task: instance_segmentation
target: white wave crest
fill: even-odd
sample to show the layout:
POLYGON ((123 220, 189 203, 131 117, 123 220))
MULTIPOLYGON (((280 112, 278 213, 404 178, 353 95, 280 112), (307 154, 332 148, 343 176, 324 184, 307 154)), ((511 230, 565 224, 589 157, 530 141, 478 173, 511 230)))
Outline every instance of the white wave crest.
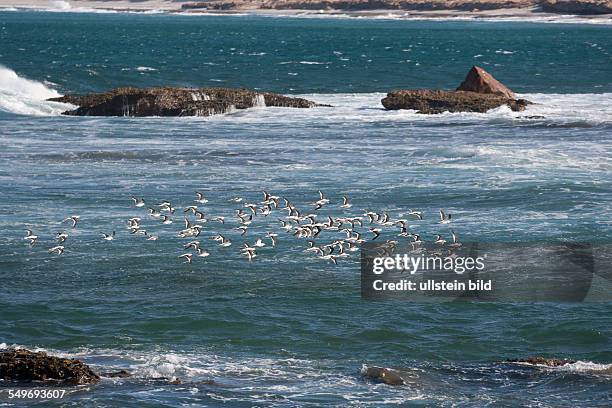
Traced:
POLYGON ((576 361, 576 362, 564 365, 558 368, 559 370, 564 371, 580 373, 605 374, 608 375, 612 375, 612 364, 604 364, 596 363, 589 361, 576 361))
POLYGON ((62 103, 46 101, 50 98, 61 96, 57 91, 45 85, 44 83, 28 79, 20 76, 14 71, 4 66, 0 65, 0 110, 3 111, 17 114, 42 116, 49 115, 57 115, 66 110, 71 108, 72 105, 62 103))
POLYGON ((145 66, 138 66, 136 69, 136 71, 143 72, 147 72, 158 71, 158 69, 156 68, 145 66))

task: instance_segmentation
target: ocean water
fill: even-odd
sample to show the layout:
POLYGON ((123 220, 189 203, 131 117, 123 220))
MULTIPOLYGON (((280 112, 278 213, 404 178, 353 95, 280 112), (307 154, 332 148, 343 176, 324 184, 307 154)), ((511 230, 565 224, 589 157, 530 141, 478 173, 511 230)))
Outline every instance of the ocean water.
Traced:
POLYGON ((282 212, 256 217, 246 238, 250 243, 270 230, 279 233, 277 249, 261 248, 251 264, 237 251, 243 240, 236 230, 234 196, 261 202, 263 188, 307 210, 322 189, 332 201, 323 214, 361 214, 369 210, 387 211, 395 220, 414 208, 424 212, 424 221, 410 224, 427 239, 450 230, 435 223, 439 207, 454 214, 453 229, 467 242, 525 242, 564 239, 608 244, 612 238, 612 42, 609 26, 522 23, 389 21, 157 15, 1 12, 0 23, 0 343, 4 347, 17 345, 82 359, 101 372, 126 369, 134 373, 133 378, 104 380, 98 385, 75 389, 61 402, 23 402, 22 406, 263 406, 286 407, 344 406, 607 407, 612 399, 612 308, 610 303, 516 303, 464 302, 421 304, 398 301, 367 302, 360 299, 359 263, 356 254, 333 265, 303 252, 306 244, 279 229, 282 212), (303 96, 334 107, 301 110, 263 107, 207 118, 84 118, 60 116, 66 105, 43 101, 63 93, 98 91, 122 85, 241 86, 303 96), (391 89, 405 87, 456 87, 472 64, 481 65, 533 104, 523 113, 500 108, 485 114, 447 114, 424 116, 408 111, 384 112, 379 100, 391 89), (210 202, 202 206, 208 216, 226 216, 226 224, 208 221, 201 237, 211 256, 188 265, 177 259, 186 240, 177 238, 185 206, 194 204, 196 189, 205 192, 210 202), (408 386, 392 387, 363 379, 362 368, 374 365, 396 367, 415 379, 408 386), (171 225, 162 225, 131 202, 131 196, 144 197, 149 206, 169 199, 178 208, 171 225), (533 355, 579 360, 558 370, 502 364, 502 360, 533 355), (130 235, 125 223, 129 217, 142 217, 144 228, 160 237, 156 242, 130 235), (47 254, 58 230, 70 234, 62 257, 47 254), (221 248, 208 238, 220 232, 234 241, 231 247, 221 248), (22 238, 29 227, 41 238, 32 248, 22 238), (74 213, 82 217, 76 229, 61 221, 74 213), (354 207, 343 212, 339 207, 342 195, 348 195, 354 207), (115 241, 104 242, 100 234, 116 231, 115 241), (159 378, 181 378, 180 386, 159 378))

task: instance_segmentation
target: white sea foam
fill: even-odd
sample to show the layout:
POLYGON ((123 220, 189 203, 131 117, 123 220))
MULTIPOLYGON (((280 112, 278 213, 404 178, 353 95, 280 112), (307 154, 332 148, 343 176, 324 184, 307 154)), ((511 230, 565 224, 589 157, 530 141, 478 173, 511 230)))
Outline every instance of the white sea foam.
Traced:
MULTIPOLYGON (((535 102, 522 112, 513 112, 507 105, 494 109, 486 113, 452 113, 448 112, 436 115, 425 115, 409 110, 385 111, 381 104, 381 100, 387 94, 381 93, 363 93, 359 94, 309 94, 297 95, 320 103, 333 105, 333 108, 317 108, 292 112, 292 120, 297 123, 302 120, 308 123, 315 121, 328 124, 341 123, 349 123, 353 124, 382 122, 415 123, 429 122, 437 124, 489 123, 499 125, 585 127, 604 125, 612 125, 612 93, 592 94, 522 94, 518 96, 535 102)), ((239 119, 243 121, 267 123, 277 115, 286 115, 287 111, 279 108, 269 108, 263 111, 253 112, 248 111, 239 119)), ((221 118, 218 120, 232 120, 221 118)))
POLYGON ((311 65, 324 65, 329 64, 329 62, 309 61, 285 61, 277 63, 280 65, 294 64, 311 65))
POLYGON ((57 91, 45 85, 44 83, 28 79, 20 76, 14 71, 6 67, 0 65, 0 110, 2 111, 25 115, 57 115, 71 107, 73 105, 46 101, 46 99, 61 96, 57 91))
POLYGON ((138 66, 136 69, 136 71, 143 72, 151 72, 158 71, 158 69, 152 67, 144 66, 138 66))
MULTIPOLYGON (((460 21, 517 23, 578 24, 589 24, 608 25, 612 24, 612 19, 606 15, 594 17, 592 16, 585 17, 580 15, 564 14, 542 14, 534 13, 530 15, 522 15, 518 16, 506 15, 468 15, 459 13, 455 15, 441 16, 427 15, 417 12, 394 12, 364 15, 362 14, 357 15, 350 13, 319 11, 321 12, 311 11, 302 13, 290 12, 282 12, 271 14, 260 13, 256 12, 252 13, 245 13, 245 15, 255 15, 273 18, 291 18, 324 19, 346 19, 369 20, 393 20, 445 22, 446 21, 460 21)), ((194 13, 191 15, 205 15, 208 13, 194 13)))
POLYGON ((612 364, 602 364, 596 363, 589 361, 577 361, 574 363, 568 364, 557 368, 562 371, 581 373, 603 374, 612 375, 612 364))
POLYGON ((543 364, 518 363, 516 364, 532 367, 537 367, 542 369, 584 374, 607 375, 612 375, 612 364, 604 364, 587 361, 577 361, 575 362, 553 367, 543 364))

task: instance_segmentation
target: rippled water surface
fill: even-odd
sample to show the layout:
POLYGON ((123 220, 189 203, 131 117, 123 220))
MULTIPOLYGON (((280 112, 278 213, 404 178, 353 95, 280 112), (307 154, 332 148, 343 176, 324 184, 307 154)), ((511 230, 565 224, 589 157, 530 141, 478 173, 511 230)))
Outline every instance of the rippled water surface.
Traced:
POLYGON ((199 17, 0 12, 0 300, 1 342, 81 358, 100 371, 131 370, 134 378, 111 380, 70 394, 68 402, 78 406, 219 406, 529 406, 558 407, 609 406, 612 390, 612 310, 609 303, 558 304, 362 302, 357 257, 340 260, 337 266, 304 253, 305 244, 280 229, 281 210, 254 220, 246 239, 251 243, 271 230, 279 233, 277 249, 263 247, 251 264, 237 251, 243 240, 236 228, 234 196, 253 202, 262 200, 262 189, 287 198, 309 213, 320 189, 333 201, 321 215, 360 215, 369 210, 386 210, 393 219, 405 217, 411 208, 424 211, 424 221, 410 224, 427 239, 450 230, 435 221, 441 206, 454 214, 453 228, 465 241, 498 242, 562 239, 607 242, 612 238, 612 105, 611 38, 609 26, 480 23, 308 20, 243 17, 199 17), (58 115, 67 106, 42 101, 65 92, 85 92, 123 85, 166 86, 242 86, 300 95, 334 107, 299 110, 263 107, 210 118, 78 118, 58 115), (408 111, 386 112, 379 103, 385 92, 396 87, 455 87, 472 64, 480 64, 534 104, 519 114, 502 107, 486 114, 447 114, 425 117, 408 111), (177 237, 185 207, 194 204, 195 190, 205 191, 210 201, 202 207, 208 216, 226 216, 226 224, 208 221, 201 238, 212 255, 188 265, 177 260, 185 240, 177 237), (413 380, 409 386, 396 388, 363 380, 362 366, 396 366, 413 380), (172 225, 163 225, 132 205, 131 196, 144 197, 149 206, 169 199, 177 208, 172 225), (580 360, 561 369, 536 369, 501 363, 505 359, 539 355, 580 360), (157 242, 128 234, 126 219, 138 216, 157 242), (47 254, 57 231, 69 232, 63 256, 47 254), (207 239, 220 232, 234 243, 226 249, 207 239), (23 239, 26 227, 41 237, 31 249, 23 239), (82 216, 76 230, 61 220, 73 213, 82 216), (340 209, 341 195, 349 195, 353 208, 340 209), (117 232, 113 242, 103 242, 101 233, 117 232), (159 377, 182 379, 183 385, 171 385, 159 377))

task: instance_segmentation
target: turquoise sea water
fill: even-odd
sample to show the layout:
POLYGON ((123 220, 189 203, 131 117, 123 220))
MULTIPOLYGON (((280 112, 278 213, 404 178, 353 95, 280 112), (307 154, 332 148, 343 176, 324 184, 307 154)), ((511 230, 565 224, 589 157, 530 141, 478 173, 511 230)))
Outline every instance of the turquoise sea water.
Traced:
POLYGON ((1 12, 0 17, 0 285, 0 342, 84 359, 99 371, 131 370, 134 378, 111 380, 70 394, 65 406, 471 406, 610 407, 612 387, 612 309, 609 303, 564 304, 363 302, 360 298, 359 265, 355 256, 333 265, 303 253, 305 245, 279 229, 279 212, 255 221, 247 236, 250 243, 274 229, 280 235, 277 249, 262 248, 252 264, 237 253, 241 241, 233 214, 240 205, 227 201, 234 196, 260 202, 262 189, 290 198, 299 208, 309 208, 321 188, 333 202, 325 212, 339 217, 341 195, 348 194, 354 206, 344 215, 384 209, 394 218, 405 217, 410 208, 424 211, 424 221, 412 224, 425 238, 448 230, 435 223, 440 206, 454 213, 453 228, 465 241, 498 242, 563 239, 608 243, 612 237, 612 38, 609 26, 509 23, 330 20, 248 17, 198 17, 159 15, 1 12), (66 106, 42 101, 59 93, 97 91, 124 85, 241 86, 304 96, 335 107, 304 110, 261 108, 208 118, 80 118, 59 116, 66 106), (519 114, 502 107, 486 114, 449 114, 422 116, 409 111, 385 112, 379 103, 385 92, 398 87, 456 87, 472 64, 481 65, 521 95, 537 103, 519 114), (202 241, 212 255, 186 266, 176 259, 185 241, 176 237, 185 206, 193 204, 195 190, 203 190, 211 201, 203 206, 207 214, 226 216, 226 224, 206 223, 202 241), (413 375, 414 383, 396 388, 362 379, 363 365, 395 366, 413 375), (169 200, 178 208, 172 225, 162 225, 131 204, 131 196, 144 197, 149 205, 169 200), (580 360, 557 371, 513 366, 499 361, 533 355, 580 360), (130 235, 125 220, 136 215, 159 240, 154 242, 130 235), (68 231, 65 253, 59 257, 47 254, 57 231, 68 231), (220 248, 207 239, 219 231, 234 241, 233 247, 220 248), (31 249, 22 238, 29 227, 41 240, 31 249), (61 220, 75 213, 82 217, 75 230, 61 220), (181 378, 183 385, 169 385, 158 377, 181 378), (103 242, 100 233, 117 232, 114 242, 103 242))

